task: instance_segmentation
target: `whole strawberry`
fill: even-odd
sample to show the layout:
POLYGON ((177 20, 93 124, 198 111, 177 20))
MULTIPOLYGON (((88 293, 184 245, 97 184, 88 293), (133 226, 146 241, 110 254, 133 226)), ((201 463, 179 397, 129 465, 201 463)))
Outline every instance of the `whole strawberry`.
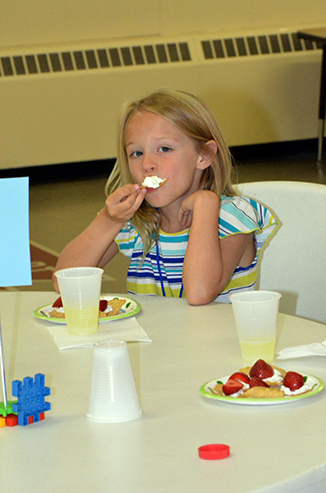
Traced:
POLYGON ((251 378, 256 377, 262 379, 262 380, 267 379, 273 376, 274 375, 274 371, 272 367, 262 359, 259 359, 252 367, 249 373, 249 374, 251 378))
POLYGON ((304 378, 302 375, 292 371, 288 371, 290 372, 287 372, 283 380, 283 385, 288 388, 292 391, 296 390, 300 388, 304 385, 304 378))

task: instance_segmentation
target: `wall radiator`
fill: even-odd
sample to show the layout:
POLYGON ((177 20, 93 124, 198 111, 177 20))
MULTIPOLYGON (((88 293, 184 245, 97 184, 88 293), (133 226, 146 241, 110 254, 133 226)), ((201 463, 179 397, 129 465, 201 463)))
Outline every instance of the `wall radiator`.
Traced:
POLYGON ((298 25, 297 29, 239 33, 207 34, 178 38, 135 38, 90 42, 86 44, 45 46, 3 49, 0 54, 0 169, 105 159, 115 157, 116 121, 120 106, 126 100, 138 98, 157 88, 170 87, 192 92, 203 98, 217 116, 229 146, 236 146, 314 138, 317 134, 317 117, 321 56, 321 47, 311 42, 298 39, 295 32, 303 27, 298 25))

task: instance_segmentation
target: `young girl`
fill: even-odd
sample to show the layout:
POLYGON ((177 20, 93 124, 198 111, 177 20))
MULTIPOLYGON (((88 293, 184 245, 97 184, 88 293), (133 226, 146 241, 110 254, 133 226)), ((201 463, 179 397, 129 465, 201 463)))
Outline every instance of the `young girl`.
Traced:
POLYGON ((267 209, 252 200, 236 196, 231 183, 232 158, 214 116, 196 96, 178 91, 166 90, 156 92, 140 100, 125 106, 120 117, 118 133, 118 159, 107 184, 108 197, 103 208, 87 229, 69 244, 60 256, 55 270, 75 266, 105 266, 120 251, 130 259, 127 281, 128 292, 133 293, 186 298, 191 305, 201 305, 214 301, 229 302, 229 295, 232 291, 253 289, 255 284, 257 259, 260 248, 277 223, 267 209), (156 176, 165 182, 158 188, 141 187, 146 177, 156 176))

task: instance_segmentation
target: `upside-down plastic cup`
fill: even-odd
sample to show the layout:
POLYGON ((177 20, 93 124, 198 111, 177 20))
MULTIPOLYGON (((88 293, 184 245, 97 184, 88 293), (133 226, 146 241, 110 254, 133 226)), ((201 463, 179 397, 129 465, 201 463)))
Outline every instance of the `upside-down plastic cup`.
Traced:
POLYGON ((281 294, 273 291, 245 291, 230 295, 230 298, 236 323, 243 361, 250 364, 255 363, 258 359, 262 359, 268 362, 272 362, 275 357, 275 346, 279 305, 281 294))
POLYGON ((73 335, 87 335, 97 332, 98 328, 99 306, 103 269, 95 267, 77 267, 59 270, 55 274, 58 280, 60 293, 64 309, 68 332, 73 335))
POLYGON ((111 423, 127 421, 135 419, 140 416, 142 411, 140 407, 128 351, 127 343, 123 341, 107 341, 102 343, 98 343, 94 345, 93 354, 93 364, 91 386, 87 416, 92 421, 111 423))

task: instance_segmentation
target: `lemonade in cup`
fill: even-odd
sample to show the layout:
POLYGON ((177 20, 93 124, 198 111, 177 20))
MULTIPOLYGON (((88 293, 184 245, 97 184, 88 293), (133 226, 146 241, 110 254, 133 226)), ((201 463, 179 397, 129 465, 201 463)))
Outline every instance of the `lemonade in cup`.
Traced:
POLYGON ((59 287, 66 318, 68 332, 73 335, 85 335, 97 332, 98 328, 99 306, 103 269, 95 267, 76 267, 59 270, 55 274, 58 280, 59 287))
POLYGON ((275 357, 275 346, 279 305, 281 294, 273 291, 243 291, 243 292, 232 294, 230 298, 236 323, 243 361, 247 363, 252 364, 260 358, 267 362, 272 362, 275 357))

